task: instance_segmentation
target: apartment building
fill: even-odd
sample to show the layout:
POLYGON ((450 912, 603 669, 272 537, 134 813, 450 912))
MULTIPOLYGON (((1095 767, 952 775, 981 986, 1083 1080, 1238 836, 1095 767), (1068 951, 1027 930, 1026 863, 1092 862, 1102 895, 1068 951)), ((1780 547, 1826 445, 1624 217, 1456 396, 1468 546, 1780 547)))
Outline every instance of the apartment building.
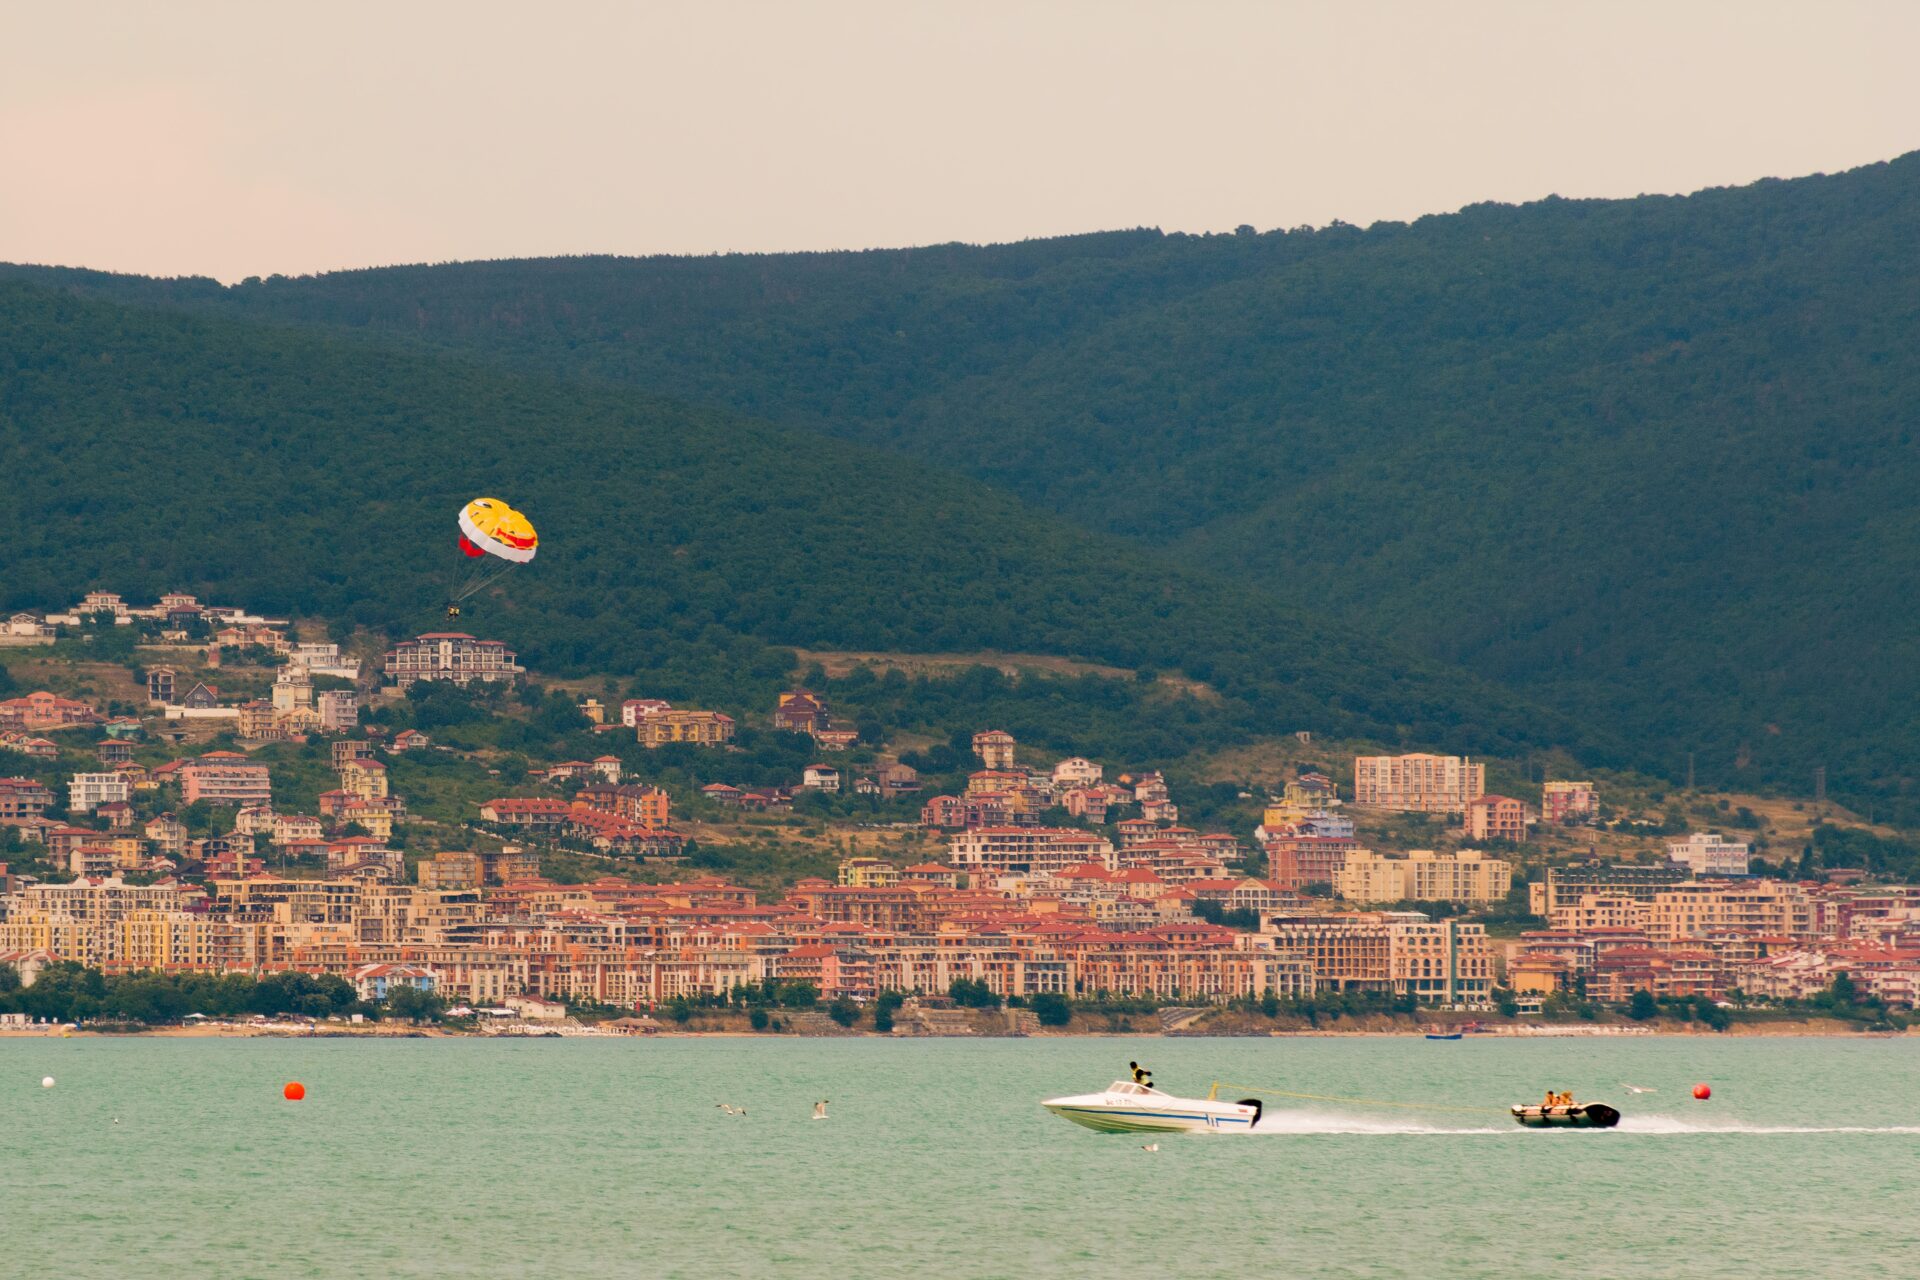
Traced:
POLYGON ((883 859, 860 856, 842 860, 838 868, 838 881, 842 887, 863 887, 886 888, 898 885, 901 881, 901 873, 896 865, 883 859))
POLYGON ((1645 908, 1644 927, 1650 939, 1660 943, 1730 931, 1773 937, 1807 938, 1814 935, 1814 902, 1805 887, 1777 880, 1748 883, 1682 883, 1657 892, 1645 908))
POLYGON ((477 853, 446 851, 435 854, 433 858, 420 860, 415 867, 419 888, 430 890, 467 890, 479 888, 485 881, 482 858, 477 853))
POLYGON ((1688 869, 1671 863, 1633 864, 1604 864, 1597 860, 1560 867, 1548 867, 1544 881, 1530 886, 1530 912, 1535 915, 1549 918, 1557 911, 1577 905, 1582 898, 1591 895, 1627 898, 1637 902, 1650 903, 1654 895, 1661 890, 1689 879, 1688 869))
POLYGON ((1672 862, 1685 866, 1695 875, 1743 876, 1747 874, 1751 850, 1748 842, 1732 841, 1715 832, 1693 833, 1683 840, 1668 841, 1666 854, 1672 862))
POLYGON ((1269 878, 1293 890, 1312 884, 1332 884, 1349 857, 1364 851, 1358 840, 1351 836, 1289 835, 1269 837, 1264 843, 1269 862, 1269 878))
POLYGON ((212 804, 242 806, 271 804, 271 785, 268 766, 251 762, 246 756, 233 752, 216 751, 182 763, 177 770, 185 803, 191 804, 204 800, 212 804))
POLYGON ((1091 862, 1113 869, 1117 866, 1113 845, 1103 837, 1075 829, 1006 826, 978 828, 955 833, 949 837, 949 865, 982 875, 1040 875, 1091 862))
POLYGON ((315 703, 319 721, 319 728, 322 732, 333 733, 349 731, 358 724, 358 710, 355 692, 348 690, 326 690, 315 694, 315 703))
POLYGON ((1464 813, 1469 802, 1485 793, 1485 767, 1464 757, 1416 753, 1394 756, 1360 756, 1355 759, 1355 804, 1395 810, 1451 814, 1464 813))
POLYGON ((1395 920, 1389 924, 1392 991, 1396 996, 1410 996, 1422 1004, 1485 1004, 1491 1000, 1493 981, 1493 956, 1482 925, 1451 920, 1437 921, 1395 920))
POLYGON ((1352 902, 1383 903, 1404 901, 1489 903, 1505 898, 1512 881, 1512 864, 1477 851, 1438 852, 1431 850, 1413 850, 1402 857, 1363 850, 1349 856, 1332 880, 1336 893, 1352 902))

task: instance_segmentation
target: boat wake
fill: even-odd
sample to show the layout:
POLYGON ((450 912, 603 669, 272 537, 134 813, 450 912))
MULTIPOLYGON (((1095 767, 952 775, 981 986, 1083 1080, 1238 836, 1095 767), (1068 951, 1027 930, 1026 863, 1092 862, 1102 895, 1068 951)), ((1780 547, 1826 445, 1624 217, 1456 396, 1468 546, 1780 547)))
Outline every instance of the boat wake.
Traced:
POLYGON ((1266 1112, 1256 1126, 1248 1132, 1253 1136, 1364 1135, 1480 1135, 1520 1133, 1518 1127, 1506 1126, 1469 1124, 1430 1123, 1411 1118, 1363 1116, 1323 1111, 1286 1110, 1266 1112))
POLYGON ((1672 1116, 1625 1116, 1615 1132, 1651 1135, 1680 1135, 1747 1134, 1770 1135, 1823 1134, 1920 1134, 1920 1125, 1876 1126, 1838 1125, 1773 1125, 1749 1123, 1733 1120, 1714 1120, 1698 1121, 1672 1116))
POLYGON ((1325 1111, 1286 1110, 1267 1112, 1254 1129, 1244 1132, 1254 1136, 1514 1136, 1539 1141, 1546 1137, 1577 1136, 1603 1139, 1608 1133, 1650 1136, 1869 1134, 1920 1135, 1920 1125, 1869 1126, 1773 1125, 1727 1120, 1696 1121, 1672 1116, 1626 1116, 1614 1130, 1573 1129, 1537 1131, 1491 1121, 1485 1125, 1422 1121, 1414 1118, 1382 1118, 1325 1111))

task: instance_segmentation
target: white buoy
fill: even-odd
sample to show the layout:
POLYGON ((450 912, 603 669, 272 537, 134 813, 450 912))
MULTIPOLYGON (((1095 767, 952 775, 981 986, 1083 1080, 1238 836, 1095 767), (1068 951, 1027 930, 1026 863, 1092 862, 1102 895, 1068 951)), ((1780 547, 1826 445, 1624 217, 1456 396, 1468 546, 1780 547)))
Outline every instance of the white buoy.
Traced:
POLYGON ((50 1089, 55 1087, 56 1081, 54 1077, 50 1076, 44 1076, 41 1082, 41 1086, 46 1089, 50 1089))

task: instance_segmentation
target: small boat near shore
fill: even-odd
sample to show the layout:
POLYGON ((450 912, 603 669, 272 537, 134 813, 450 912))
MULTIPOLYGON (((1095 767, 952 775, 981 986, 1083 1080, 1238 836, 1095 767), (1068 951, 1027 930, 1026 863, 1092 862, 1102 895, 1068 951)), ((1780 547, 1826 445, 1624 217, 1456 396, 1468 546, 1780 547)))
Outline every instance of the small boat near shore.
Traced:
POLYGON ((1213 1099, 1181 1098, 1133 1081, 1115 1081, 1103 1092, 1048 1099, 1040 1104, 1052 1113, 1099 1132, 1125 1133, 1250 1131, 1259 1120, 1263 1105, 1257 1100, 1230 1102, 1213 1099))
POLYGON ((1528 1128, 1612 1128, 1618 1125, 1622 1115, 1615 1108, 1600 1103, 1549 1106, 1519 1104, 1509 1109, 1517 1123, 1528 1128))
POLYGON ((1463 1033, 1459 1031, 1447 1032, 1430 1031, 1425 1034, 1425 1039, 1437 1041, 1457 1041, 1463 1039, 1463 1033))

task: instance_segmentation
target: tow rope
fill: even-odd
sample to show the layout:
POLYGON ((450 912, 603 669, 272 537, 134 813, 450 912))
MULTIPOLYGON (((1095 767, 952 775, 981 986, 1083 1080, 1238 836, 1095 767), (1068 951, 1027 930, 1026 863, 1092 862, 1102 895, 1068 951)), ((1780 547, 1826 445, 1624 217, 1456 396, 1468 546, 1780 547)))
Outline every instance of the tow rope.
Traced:
POLYGON ((1441 1104, 1414 1103, 1377 1099, 1323 1095, 1229 1082, 1215 1081, 1210 1089, 1209 1100, 1217 1100, 1218 1090, 1224 1088, 1256 1094, 1306 1100, 1429 1111, 1440 1111, 1477 1114, 1508 1114, 1504 1109, 1456 1106, 1441 1104))

